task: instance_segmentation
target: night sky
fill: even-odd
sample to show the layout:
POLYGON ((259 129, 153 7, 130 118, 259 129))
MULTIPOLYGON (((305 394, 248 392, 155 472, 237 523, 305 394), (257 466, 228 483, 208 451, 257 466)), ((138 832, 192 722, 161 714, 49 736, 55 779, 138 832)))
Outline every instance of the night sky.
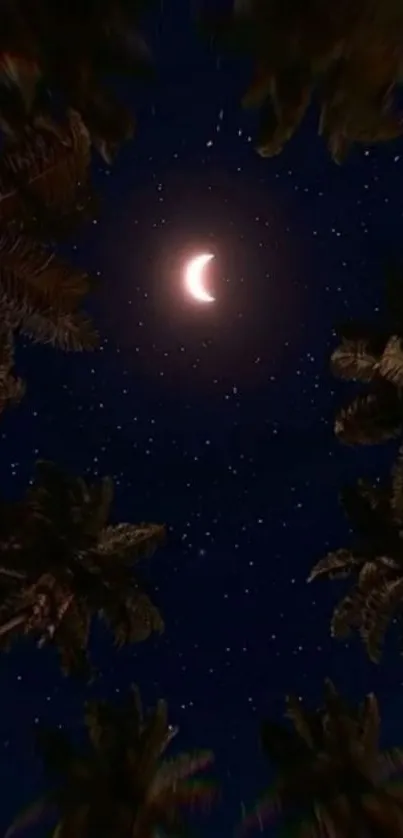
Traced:
POLYGON ((293 692, 318 702, 324 677, 329 674, 343 691, 357 699, 373 688, 380 698, 386 744, 403 742, 401 691, 403 668, 392 637, 379 667, 369 663, 357 639, 348 644, 329 639, 330 613, 343 588, 335 583, 305 581, 311 566, 331 547, 347 546, 349 534, 336 497, 341 485, 357 476, 385 473, 393 459, 393 445, 371 450, 342 447, 332 436, 335 410, 350 394, 348 387, 332 380, 327 370, 336 323, 350 317, 374 317, 382 304, 382 265, 388 256, 401 256, 403 143, 355 151, 341 168, 332 163, 316 131, 316 113, 310 114, 300 133, 277 159, 261 160, 253 149, 254 117, 243 113, 238 103, 248 78, 248 64, 217 55, 209 43, 199 39, 185 2, 178 2, 147 27, 159 64, 159 81, 148 89, 128 85, 120 91, 138 112, 138 134, 109 170, 99 159, 94 162, 94 179, 103 199, 100 214, 64 250, 73 261, 100 278, 89 308, 103 339, 96 353, 68 356, 44 347, 20 346, 16 365, 29 384, 25 401, 0 419, 0 484, 4 493, 15 498, 23 493, 38 457, 52 459, 77 473, 89 476, 112 475, 116 486, 114 521, 165 521, 169 529, 168 545, 152 558, 146 571, 152 593, 166 620, 166 634, 116 654, 108 637, 98 628, 93 639, 94 656, 102 676, 90 689, 60 674, 56 651, 24 643, 2 658, 0 669, 0 743, 1 829, 41 787, 40 763, 34 758, 34 725, 44 721, 77 731, 86 696, 120 697, 132 681, 139 684, 146 705, 166 697, 173 722, 180 726, 177 748, 210 747, 216 752, 215 772, 222 785, 222 802, 201 825, 201 835, 230 836, 241 815, 241 802, 250 807, 270 776, 258 745, 258 722, 266 715, 281 719, 285 692, 293 692), (207 270, 216 304, 198 307, 185 296, 182 286, 183 262, 190 254, 208 249, 217 256, 207 270))

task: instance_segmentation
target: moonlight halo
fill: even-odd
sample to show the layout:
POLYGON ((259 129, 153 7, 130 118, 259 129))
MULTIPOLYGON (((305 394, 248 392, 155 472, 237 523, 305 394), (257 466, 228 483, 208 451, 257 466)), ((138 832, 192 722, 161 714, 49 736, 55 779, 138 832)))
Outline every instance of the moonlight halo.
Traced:
POLYGON ((210 253, 204 253, 192 258, 187 264, 185 270, 185 286, 190 295, 197 301, 205 303, 211 303, 215 301, 215 297, 209 294, 204 286, 204 268, 208 262, 214 259, 214 255, 210 253))

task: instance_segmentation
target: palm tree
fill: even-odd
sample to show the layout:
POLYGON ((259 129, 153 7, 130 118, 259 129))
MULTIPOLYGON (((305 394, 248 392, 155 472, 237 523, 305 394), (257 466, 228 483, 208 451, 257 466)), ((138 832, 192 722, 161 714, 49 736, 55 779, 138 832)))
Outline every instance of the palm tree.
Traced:
POLYGON ((296 696, 286 698, 287 716, 293 727, 267 722, 262 725, 261 738, 263 750, 276 769, 276 777, 271 787, 244 822, 244 828, 259 823, 262 827, 267 818, 280 819, 284 827, 284 835, 294 835, 299 838, 397 838, 403 835, 403 783, 392 782, 393 775, 403 768, 403 749, 397 748, 380 752, 378 743, 380 722, 377 700, 373 694, 369 695, 360 707, 349 707, 336 690, 331 681, 327 680, 325 684, 324 706, 315 711, 306 710, 296 696))
POLYGON ((14 361, 14 335, 27 337, 36 343, 49 344, 64 351, 94 350, 98 343, 98 335, 86 314, 79 311, 78 307, 90 288, 90 282, 87 275, 57 258, 48 247, 9 228, 0 237, 0 413, 10 401, 19 401, 25 391, 25 384, 12 376, 14 361))
POLYGON ((59 730, 43 732, 39 741, 46 774, 51 784, 50 790, 16 820, 7 833, 8 838, 37 820, 49 810, 57 811, 58 823, 55 834, 60 838, 93 838, 154 838, 160 831, 169 838, 175 838, 184 833, 185 822, 182 813, 182 809, 210 805, 215 791, 213 785, 194 778, 197 773, 211 764, 214 755, 208 751, 180 754, 172 759, 165 759, 165 753, 177 730, 168 724, 166 703, 160 700, 154 710, 144 718, 138 693, 135 688, 125 706, 116 707, 106 702, 87 703, 85 717, 87 744, 79 749, 59 730))
POLYGON ((152 555, 164 538, 164 527, 154 524, 107 524, 113 495, 113 483, 105 477, 99 485, 90 486, 82 479, 66 475, 51 462, 38 461, 35 479, 22 502, 0 504, 0 645, 6 649, 17 637, 30 635, 37 638, 39 647, 51 641, 59 650, 63 672, 90 674, 88 648, 91 625, 94 617, 99 616, 109 627, 118 646, 144 640, 154 631, 162 632, 163 624, 160 614, 141 587, 138 575, 133 575, 133 564, 152 555))
POLYGON ((134 125, 132 114, 115 95, 110 84, 105 84, 105 77, 122 76, 135 79, 150 75, 152 65, 150 52, 138 29, 140 16, 149 3, 144 0, 104 0, 98 3, 87 0, 72 4, 56 4, 50 0, 15 0, 2 10, 2 31, 0 37, 0 59, 3 81, 0 88, 0 126, 8 136, 18 137, 28 122, 32 125, 36 114, 58 114, 66 105, 79 113, 98 151, 109 162, 118 145, 133 135, 134 125))
POLYGON ((355 535, 351 549, 339 549, 330 553, 315 565, 310 574, 308 581, 324 576, 331 578, 342 578, 357 574, 356 582, 334 610, 331 626, 332 636, 346 637, 352 629, 357 629, 365 644, 369 656, 375 663, 380 659, 382 641, 388 625, 394 616, 398 617, 402 614, 403 599, 403 449, 401 449, 389 481, 385 485, 375 484, 360 479, 355 486, 345 489, 341 496, 343 506, 355 535))
POLYGON ((341 343, 333 353, 331 359, 331 369, 333 374, 342 379, 370 385, 366 392, 358 394, 348 406, 341 409, 336 416, 335 425, 336 436, 345 444, 378 444, 401 435, 403 428, 403 338, 395 334, 389 335, 364 327, 345 329, 341 343))
POLYGON ((335 434, 345 444, 377 444, 400 436, 403 430, 403 305, 402 268, 396 265, 387 265, 385 273, 385 314, 376 324, 355 322, 346 323, 336 330, 342 342, 332 354, 330 363, 332 373, 342 380, 356 382, 363 386, 362 391, 345 407, 338 412, 335 423, 335 434))
POLYGON ((41 239, 54 239, 71 230, 75 221, 85 213, 94 202, 89 184, 90 138, 77 113, 70 112, 65 123, 59 126, 44 120, 33 129, 26 129, 22 138, 17 145, 10 141, 4 144, 0 164, 0 413, 9 402, 19 401, 25 389, 23 382, 13 377, 14 336, 18 334, 28 337, 35 342, 48 343, 66 351, 90 350, 97 345, 98 337, 89 320, 79 309, 91 286, 89 278, 86 274, 66 264, 41 239))
POLYGON ((373 0, 358 0, 353 4, 346 0, 341 0, 336 7, 326 1, 308 0, 302 4, 297 0, 281 3, 270 0, 234 0, 232 15, 216 14, 203 20, 203 27, 226 47, 230 46, 252 57, 255 65, 255 76, 243 99, 244 107, 258 107, 261 113, 257 144, 257 151, 266 158, 278 154, 298 129, 314 94, 320 104, 319 132, 326 140, 333 159, 339 163, 343 161, 351 145, 356 142, 370 143, 397 138, 402 132, 402 121, 396 110, 394 96, 396 86, 400 82, 403 57, 401 38, 403 31, 403 9, 392 0, 386 0, 382 4, 373 0))

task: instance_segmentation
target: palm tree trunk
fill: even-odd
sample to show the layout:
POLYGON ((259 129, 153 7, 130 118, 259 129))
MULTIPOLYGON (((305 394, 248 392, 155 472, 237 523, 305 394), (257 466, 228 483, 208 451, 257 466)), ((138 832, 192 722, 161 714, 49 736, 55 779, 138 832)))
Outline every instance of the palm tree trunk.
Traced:
POLYGON ((11 632, 15 628, 25 623, 27 618, 27 614, 25 614, 14 617, 0 627, 0 637, 1 637, 11 632))

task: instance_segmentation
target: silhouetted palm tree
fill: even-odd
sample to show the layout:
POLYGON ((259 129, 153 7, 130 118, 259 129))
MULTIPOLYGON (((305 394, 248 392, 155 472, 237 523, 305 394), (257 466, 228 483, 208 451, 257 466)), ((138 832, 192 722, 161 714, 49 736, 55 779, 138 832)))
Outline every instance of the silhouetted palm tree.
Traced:
POLYGON ((105 477, 99 485, 88 486, 83 479, 68 476, 51 463, 40 461, 37 465, 35 481, 21 502, 0 505, 0 644, 6 648, 18 637, 28 635, 36 636, 39 647, 48 642, 55 644, 59 651, 64 672, 89 673, 88 645, 92 619, 97 616, 104 620, 112 631, 118 646, 144 640, 154 631, 163 631, 162 617, 141 587, 138 575, 133 573, 133 567, 140 560, 149 557, 164 540, 164 527, 154 524, 107 524, 113 493, 113 482, 105 477))
POLYGON ((331 356, 331 369, 334 375, 345 380, 355 381, 370 385, 369 391, 357 395, 349 405, 338 412, 335 423, 335 433, 340 440, 348 444, 377 444, 399 436, 403 429, 403 339, 398 335, 387 335, 363 329, 357 337, 344 336, 341 343, 331 356))
POLYGON ((400 436, 403 430, 403 273, 401 267, 389 265, 385 273, 385 313, 374 323, 349 322, 337 329, 341 342, 331 356, 331 371, 338 378, 364 385, 363 390, 345 407, 338 412, 335 423, 335 434, 345 444, 376 444, 400 436))
POLYGON ((57 126, 52 122, 43 120, 35 129, 27 128, 18 143, 5 142, 0 161, 0 411, 10 402, 19 400, 24 392, 24 384, 12 377, 14 334, 26 335, 35 342, 49 343, 63 350, 81 351, 94 348, 99 340, 87 317, 78 310, 91 287, 89 277, 61 260, 43 240, 52 241, 72 230, 77 220, 87 213, 94 202, 89 182, 90 138, 78 114, 70 111, 66 122, 57 126))
POLYGON ((381 653, 381 645, 386 629, 394 616, 401 617, 403 604, 403 450, 401 450, 389 481, 382 485, 359 480, 355 486, 343 490, 341 499, 355 536, 350 549, 339 549, 330 553, 313 567, 308 581, 324 576, 331 578, 356 576, 356 582, 335 609, 331 625, 332 635, 343 638, 353 629, 358 630, 373 661, 378 661, 381 653))
POLYGON ((297 0, 280 3, 275 0, 234 0, 232 14, 217 13, 203 16, 202 27, 216 38, 217 43, 251 56, 255 66, 255 76, 243 99, 244 107, 258 107, 261 113, 257 149, 263 157, 277 155, 297 130, 314 95, 320 104, 319 132, 326 140, 333 159, 337 162, 343 161, 351 145, 356 142, 370 143, 397 138, 402 132, 402 120, 396 110, 394 92, 402 77, 403 55, 403 8, 393 0, 358 0, 354 3, 342 0, 335 6, 325 0, 307 0, 303 4, 297 0))
POLYGON ((297 697, 291 696, 286 699, 287 715, 293 727, 267 722, 262 725, 261 740, 263 749, 276 771, 273 784, 251 814, 245 819, 244 828, 259 823, 261 827, 269 820, 279 820, 284 829, 283 835, 292 835, 298 838, 351 838, 398 838, 403 835, 403 782, 397 783, 391 778, 403 768, 403 749, 379 750, 379 733, 380 721, 377 700, 372 693, 360 707, 352 708, 341 698, 330 680, 325 681, 325 698, 323 707, 315 711, 306 710, 297 697))
POLYGON ((51 790, 19 817, 7 832, 8 838, 37 820, 48 811, 57 811, 58 823, 56 830, 58 838, 148 838, 154 838, 159 832, 171 838, 184 834, 185 828, 183 810, 210 806, 215 790, 212 784, 193 777, 211 764, 213 756, 208 750, 181 754, 171 759, 165 759, 165 753, 177 730, 168 724, 166 703, 161 700, 148 716, 143 716, 138 691, 134 690, 126 706, 116 707, 106 702, 88 702, 85 715, 87 734, 87 745, 79 749, 60 731, 44 731, 39 739, 45 768, 51 790))
POLYGON ((0 35, 0 63, 1 69, 0 102, 0 127, 9 137, 18 137, 28 123, 34 124, 36 115, 57 115, 69 106, 80 114, 94 144, 108 162, 118 145, 133 134, 134 124, 132 115, 115 94, 106 79, 117 75, 134 78, 150 75, 152 65, 150 52, 138 29, 140 15, 149 4, 141 0, 83 0, 67 3, 55 3, 51 0, 15 0, 2 6, 2 27, 0 35))

